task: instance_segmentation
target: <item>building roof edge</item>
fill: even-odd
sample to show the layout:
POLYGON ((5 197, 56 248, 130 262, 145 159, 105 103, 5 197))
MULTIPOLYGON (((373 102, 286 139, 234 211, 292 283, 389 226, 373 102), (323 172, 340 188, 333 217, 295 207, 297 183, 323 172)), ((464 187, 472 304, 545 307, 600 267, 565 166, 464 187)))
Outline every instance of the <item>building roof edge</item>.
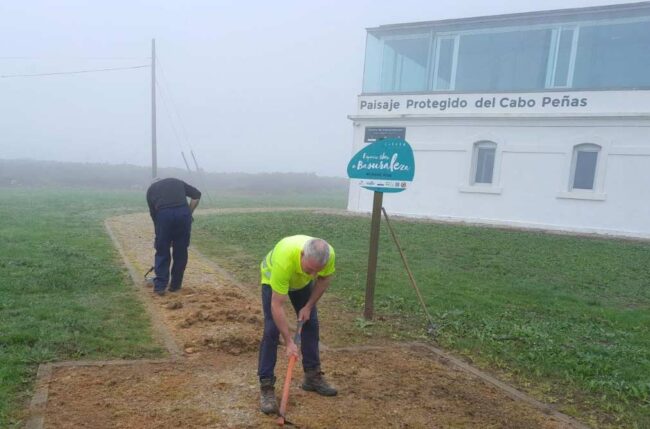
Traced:
POLYGON ((507 24, 514 22, 531 19, 555 17, 556 18, 569 18, 573 16, 577 17, 588 14, 607 14, 613 12, 626 12, 628 13, 640 10, 645 10, 650 12, 650 1, 645 1, 641 2, 628 3, 600 6, 594 6, 577 8, 559 9, 537 11, 495 15, 490 15, 460 18, 454 18, 439 20, 381 25, 376 27, 366 27, 367 32, 409 29, 440 26, 444 27, 458 25, 465 25, 478 23, 485 24, 493 23, 496 24, 507 24))

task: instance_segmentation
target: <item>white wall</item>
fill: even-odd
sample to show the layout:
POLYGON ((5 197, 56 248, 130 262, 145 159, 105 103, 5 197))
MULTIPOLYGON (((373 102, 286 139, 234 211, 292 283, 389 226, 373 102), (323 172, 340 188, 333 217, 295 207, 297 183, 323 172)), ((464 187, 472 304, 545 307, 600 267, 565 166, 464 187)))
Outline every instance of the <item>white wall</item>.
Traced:
MULTIPOLYGON (((392 118, 354 119, 354 154, 363 147, 364 130, 366 126, 406 126, 406 139, 414 149, 416 169, 414 181, 405 192, 384 195, 384 205, 389 213, 439 219, 584 232, 593 232, 650 238, 650 119, 614 117, 585 118, 392 118), (574 144, 595 143, 602 147, 598 163, 596 191, 579 194, 568 192, 571 160, 574 144), (493 185, 487 189, 469 185, 473 144, 480 140, 491 140, 498 144, 495 165, 493 185)), ((372 193, 351 182, 348 209, 352 211, 370 211, 372 207, 372 193)))

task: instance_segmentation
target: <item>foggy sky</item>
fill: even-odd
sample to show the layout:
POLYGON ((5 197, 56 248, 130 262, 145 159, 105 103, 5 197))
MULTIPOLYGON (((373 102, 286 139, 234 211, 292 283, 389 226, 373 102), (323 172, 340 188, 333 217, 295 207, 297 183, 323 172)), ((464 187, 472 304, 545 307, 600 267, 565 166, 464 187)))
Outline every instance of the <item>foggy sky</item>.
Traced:
MULTIPOLYGON (((625 1, 569 0, 503 0, 498 2, 473 0, 249 1, 68 1, 0 0, 0 75, 42 73, 144 65, 150 62, 151 38, 156 38, 158 90, 158 166, 184 167, 180 152, 193 148, 203 169, 218 172, 314 172, 320 175, 344 176, 351 153, 352 124, 346 116, 355 112, 356 97, 361 91, 366 28, 387 24, 621 3, 625 1)), ((28 159, 151 165, 150 68, 99 73, 0 79, 0 159, 28 159)))

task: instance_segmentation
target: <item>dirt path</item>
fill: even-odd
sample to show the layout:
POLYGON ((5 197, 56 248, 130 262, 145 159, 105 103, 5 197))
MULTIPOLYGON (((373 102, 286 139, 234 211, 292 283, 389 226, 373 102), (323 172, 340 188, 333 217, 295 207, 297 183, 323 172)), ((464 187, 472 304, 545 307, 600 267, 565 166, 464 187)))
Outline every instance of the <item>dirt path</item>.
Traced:
MULTIPOLYGON (((240 286, 212 262, 191 249, 184 286, 180 293, 157 297, 139 283, 140 292, 162 343, 167 345, 171 358, 158 361, 55 364, 42 369, 33 403, 33 417, 27 427, 65 428, 276 428, 275 419, 258 412, 258 386, 256 376, 257 348, 261 332, 262 320, 257 289, 240 286)), ((373 348, 327 349, 322 352, 327 378, 341 390, 336 398, 323 398, 299 389, 300 376, 294 378, 289 407, 288 418, 302 428, 551 428, 581 427, 560 415, 547 414, 471 373, 447 362, 425 347, 384 342, 378 346, 375 341, 373 348)), ((151 222, 145 213, 111 218, 106 224, 119 245, 133 276, 141 276, 149 267, 153 258, 151 222)), ((279 393, 287 361, 280 358, 277 370, 279 393)), ((336 338, 331 324, 323 323, 323 338, 336 338)))

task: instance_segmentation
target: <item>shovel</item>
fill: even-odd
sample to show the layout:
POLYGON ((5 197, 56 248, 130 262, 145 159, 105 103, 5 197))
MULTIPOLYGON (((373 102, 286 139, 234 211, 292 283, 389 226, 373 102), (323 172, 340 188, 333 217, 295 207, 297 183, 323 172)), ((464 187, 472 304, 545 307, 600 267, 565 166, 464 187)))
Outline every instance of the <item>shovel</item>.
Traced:
POLYGON ((144 282, 146 286, 153 286, 154 278, 152 277, 148 277, 148 275, 154 271, 155 266, 151 266, 151 267, 144 275, 144 282))
MULTIPOLYGON (((278 425, 283 426, 287 423, 287 424, 294 425, 285 419, 286 412, 288 403, 289 393, 292 376, 292 371, 297 359, 296 355, 292 355, 289 359, 288 367, 287 372, 285 379, 279 412, 279 416, 277 420, 278 425)), ((298 346, 300 346, 301 338, 301 332, 304 321, 298 321, 296 332, 294 338, 294 343, 298 346)))

